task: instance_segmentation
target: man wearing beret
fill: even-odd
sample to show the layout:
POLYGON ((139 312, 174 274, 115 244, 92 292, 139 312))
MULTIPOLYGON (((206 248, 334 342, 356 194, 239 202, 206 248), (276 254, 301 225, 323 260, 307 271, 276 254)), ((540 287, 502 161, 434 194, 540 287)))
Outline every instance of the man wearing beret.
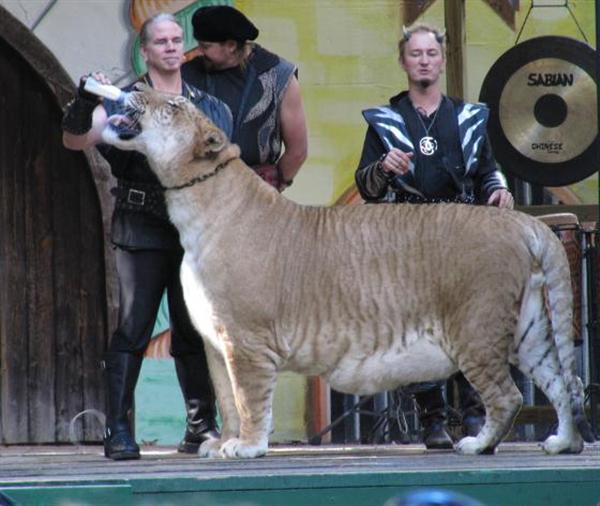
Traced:
POLYGON ((192 22, 195 37, 198 41, 198 56, 182 66, 182 75, 187 82, 224 101, 232 110, 234 125, 231 140, 240 146, 242 159, 266 181, 281 191, 290 185, 305 159, 307 152, 307 131, 296 66, 252 42, 258 37, 259 31, 243 13, 230 6, 211 6, 198 9, 193 15, 192 22))

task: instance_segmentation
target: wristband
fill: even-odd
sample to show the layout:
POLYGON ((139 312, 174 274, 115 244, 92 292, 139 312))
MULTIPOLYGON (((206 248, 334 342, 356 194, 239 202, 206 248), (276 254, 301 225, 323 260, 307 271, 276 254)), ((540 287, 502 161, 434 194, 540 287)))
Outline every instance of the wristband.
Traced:
POLYGON ((92 115, 98 101, 90 101, 85 98, 78 96, 69 102, 65 109, 62 121, 62 129, 67 132, 76 135, 81 135, 87 133, 92 128, 92 115))
POLYGON ((85 88, 86 78, 81 78, 78 85, 76 97, 68 103, 65 109, 62 121, 62 127, 64 131, 76 135, 81 135, 86 133, 92 128, 92 116, 94 108, 101 102, 98 96, 87 91, 85 88))

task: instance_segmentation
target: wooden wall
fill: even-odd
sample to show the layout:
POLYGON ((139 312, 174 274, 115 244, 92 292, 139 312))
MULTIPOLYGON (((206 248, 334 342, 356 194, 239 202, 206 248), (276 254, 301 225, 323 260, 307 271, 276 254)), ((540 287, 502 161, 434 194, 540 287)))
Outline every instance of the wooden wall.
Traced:
MULTIPOLYGON (((55 91, 31 64, 2 37, 4 32, 0 32, 0 444, 69 442, 69 421, 81 411, 90 408, 104 410, 104 392, 99 364, 108 339, 107 292, 103 216, 96 185, 84 153, 71 152, 62 147, 60 124, 62 113, 55 91)), ((92 418, 82 417, 76 426, 76 437, 83 441, 100 441, 102 427, 92 418)))

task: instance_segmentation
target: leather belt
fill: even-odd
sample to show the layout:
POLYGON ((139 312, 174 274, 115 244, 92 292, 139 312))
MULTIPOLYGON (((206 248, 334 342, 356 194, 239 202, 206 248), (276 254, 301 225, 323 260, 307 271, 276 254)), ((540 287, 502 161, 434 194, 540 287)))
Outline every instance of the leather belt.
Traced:
POLYGON ((168 216, 163 190, 158 184, 133 182, 122 179, 118 179, 118 186, 111 189, 111 193, 116 196, 116 201, 115 205, 117 209, 122 210, 141 212, 147 213, 164 220, 169 220, 168 216))

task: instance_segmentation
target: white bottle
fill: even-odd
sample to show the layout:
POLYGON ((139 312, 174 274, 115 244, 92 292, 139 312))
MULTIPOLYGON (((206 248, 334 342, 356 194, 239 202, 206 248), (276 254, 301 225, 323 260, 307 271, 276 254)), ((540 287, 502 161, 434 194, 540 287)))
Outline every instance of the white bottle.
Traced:
POLYGON ((113 85, 103 84, 99 82, 91 77, 88 77, 85 82, 84 87, 85 90, 91 93, 108 99, 119 103, 123 103, 127 97, 128 93, 123 91, 117 87, 113 85))

